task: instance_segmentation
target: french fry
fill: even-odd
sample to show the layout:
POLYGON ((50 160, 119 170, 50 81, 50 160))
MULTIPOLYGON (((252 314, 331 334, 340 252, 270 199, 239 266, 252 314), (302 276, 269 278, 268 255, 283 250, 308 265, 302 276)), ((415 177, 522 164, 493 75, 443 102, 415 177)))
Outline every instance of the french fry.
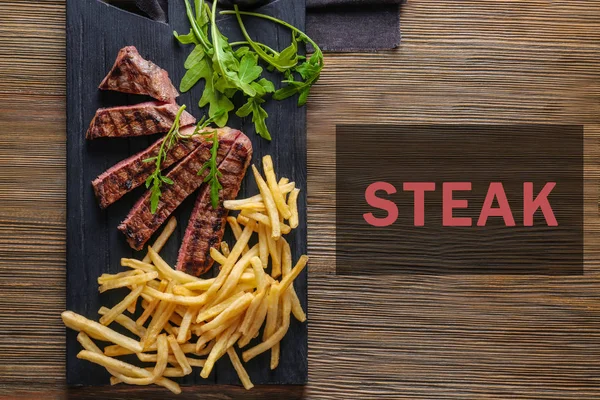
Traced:
POLYGON ((77 337, 77 341, 81 344, 84 349, 90 351, 97 353, 102 354, 102 352, 98 347, 84 331, 78 333, 77 337))
POLYGON ((212 247, 210 249, 210 254, 214 261, 221 265, 222 266, 226 261, 229 256, 226 257, 217 250, 216 248, 212 247))
POLYGON ((99 288, 99 292, 102 293, 108 290, 124 287, 136 285, 142 285, 149 281, 156 279, 158 276, 158 272, 147 272, 149 273, 138 274, 121 278, 111 280, 103 284, 99 288))
POLYGON ((124 312, 131 303, 135 302, 140 295, 145 286, 141 285, 135 288, 120 302, 102 316, 99 321, 103 325, 108 325, 124 312))
POLYGON ((262 158, 263 164, 263 168, 266 179, 267 185, 270 190, 277 209, 284 219, 289 219, 291 215, 288 205, 286 203, 277 181, 274 170, 273 165, 272 159, 270 155, 267 155, 262 158))
POLYGON ((259 254, 263 269, 267 268, 268 264, 269 250, 268 252, 267 232, 266 228, 264 224, 259 224, 258 227, 259 229, 258 234, 259 240, 258 238, 259 246, 259 254))
POLYGON ((242 357, 245 362, 247 362, 258 355, 272 348, 275 344, 279 343, 288 331, 290 322, 291 304, 290 296, 286 293, 282 292, 284 296, 282 325, 271 335, 261 343, 254 347, 242 353, 242 357))
MULTIPOLYGON (((145 333, 145 328, 137 325, 132 319, 127 316, 123 314, 118 314, 114 321, 125 328, 132 333, 140 337, 145 333)), ((106 315, 111 310, 106 307, 102 306, 98 311, 100 315, 106 315)))
POLYGON ((232 293, 234 289, 238 284, 242 274, 248 265, 250 265, 250 260, 258 255, 258 247, 256 244, 252 249, 240 258, 231 271, 218 293, 214 303, 217 303, 224 300, 226 297, 232 293))
MULTIPOLYGON (((245 217, 249 219, 254 220, 268 227, 271 227, 271 219, 266 215, 262 213, 251 210, 243 209, 240 215, 241 217, 245 217)), ((290 226, 284 223, 280 219, 279 223, 281 234, 287 234, 291 232, 290 226)))
POLYGON ((156 267, 153 265, 146 262, 140 261, 135 259, 123 258, 121 260, 121 266, 132 268, 135 270, 140 270, 146 272, 153 272, 157 271, 156 267))
POLYGON ((167 302, 177 304, 189 306, 193 306, 202 305, 206 303, 208 297, 206 292, 200 295, 195 297, 191 297, 178 295, 174 295, 170 293, 164 293, 150 287, 145 286, 142 293, 154 298, 167 302))
POLYGON ((239 331, 243 334, 247 334, 251 324, 265 296, 267 291, 266 288, 262 288, 257 294, 252 301, 246 312, 242 323, 239 328, 239 331))
POLYGON ((243 249, 245 248, 254 230, 254 223, 249 223, 244 229, 240 237, 231 251, 230 255, 222 266, 222 268, 214 282, 205 294, 207 297, 212 296, 218 291, 225 282, 228 276, 241 254, 243 249))
POLYGON ((239 319, 235 323, 231 324, 219 337, 213 348, 210 353, 200 374, 203 378, 207 378, 212 370, 217 360, 226 352, 227 348, 227 344, 231 335, 236 331, 238 324, 239 319))
MULTIPOLYGON (((236 241, 239 240, 240 236, 241 236, 243 231, 242 229, 235 218, 231 216, 227 216, 227 221, 229 224, 236 240, 236 241)), ((242 255, 249 251, 249 247, 246 244, 242 251, 242 255)))
POLYGON ((168 338, 168 342, 177 361, 180 366, 186 375, 192 372, 192 369, 184 353, 181 349, 175 337, 170 335, 168 338))
POLYGON ((281 187, 287 184, 288 182, 289 184, 289 179, 284 177, 282 177, 278 182, 279 187, 280 185, 280 189, 281 191, 281 187))
POLYGON ((169 266, 150 245, 148 248, 148 253, 153 263, 164 278, 170 279, 181 284, 197 281, 200 279, 180 271, 175 270, 169 266))
MULTIPOLYGON (((241 205, 251 203, 259 203, 263 202, 262 194, 257 194, 257 195, 244 199, 228 200, 224 201, 223 206, 227 209, 233 210, 241 205)), ((285 178, 281 178, 280 181, 280 190, 284 195, 291 192, 295 187, 295 182, 291 182, 285 178), (281 184, 283 180, 287 180, 285 183, 281 184)))
MULTIPOLYGON (((295 318, 300 322, 304 322, 307 318, 294 288, 294 284, 290 284, 287 290, 290 294, 292 306, 292 312, 295 318)), ((292 261, 291 249, 288 242, 283 239, 282 241, 283 245, 282 254, 282 276, 285 277, 290 274, 292 261)))
POLYGON ((297 201, 300 189, 295 188, 290 194, 288 198, 288 204, 291 214, 288 220, 289 226, 293 229, 297 228, 299 223, 299 218, 298 214, 297 201))
MULTIPOLYGON (((255 256, 250 261, 254 272, 254 276, 256 284, 257 290, 262 290, 266 287, 267 283, 263 265, 261 259, 255 256)), ((260 253, 260 247, 259 250, 260 253)))
POLYGON ((268 310, 266 320, 265 328, 263 334, 263 341, 265 340, 274 333, 277 327, 278 310, 280 299, 279 300, 281 293, 278 285, 274 283, 270 288, 268 296, 268 310))
POLYGON ((187 336, 190 331, 192 320, 194 320, 198 313, 200 307, 189 307, 186 313, 182 319, 182 322, 180 326, 180 329, 177 336, 177 343, 184 343, 188 340, 187 336))
MULTIPOLYGON (((78 353, 77 357, 103 366, 117 373, 119 379, 126 378, 131 376, 139 378, 144 378, 151 377, 152 373, 142 368, 137 367, 119 360, 100 354, 85 350, 83 350, 78 353)), ((166 378, 160 378, 155 383, 168 389, 177 394, 181 393, 181 390, 178 384, 166 378)))
POLYGON ((279 220, 279 214, 272 195, 267 184, 259 173, 255 166, 252 164, 253 173, 267 211, 271 224, 271 234, 270 236, 277 240, 281 235, 279 220))
MULTIPOLYGON (((182 286, 188 289, 198 291, 207 290, 215 282, 215 278, 210 278, 212 279, 207 279, 195 282, 187 283, 182 286)), ((253 272, 252 273, 244 272, 240 278, 240 282, 245 283, 252 284, 256 283, 255 276, 253 272)))
POLYGON ((92 337, 97 339, 111 342, 136 352, 142 352, 142 347, 139 342, 121 334, 101 324, 86 318, 80 315, 70 311, 64 311, 61 315, 63 321, 66 326, 77 331, 83 331, 92 337))
POLYGON ((226 241, 222 240, 220 245, 222 254, 226 257, 228 257, 230 254, 230 250, 228 245, 226 241))
POLYGON ((155 339, 164 328, 168 332, 170 331, 167 327, 168 321, 176 306, 176 303, 168 303, 161 314, 156 315, 152 318, 151 322, 147 329, 146 333, 143 337, 141 341, 143 347, 145 348, 154 342, 155 339))
POLYGON ((213 306, 206 310, 199 313, 196 320, 197 323, 211 319, 218 315, 234 302, 243 296, 245 294, 242 292, 238 292, 237 294, 233 295, 224 301, 213 306))
POLYGON ((129 276, 140 274, 142 272, 135 270, 131 270, 133 271, 126 271, 115 274, 102 274, 97 280, 98 284, 101 285, 108 282, 112 280, 118 279, 129 276))
POLYGON ((208 331, 201 333, 198 340, 196 344, 196 353, 200 352, 204 345, 205 345, 231 326, 232 324, 236 324, 241 319, 241 315, 236 317, 235 317, 225 321, 217 327, 208 331))
MULTIPOLYGON (((148 318, 151 316, 155 309, 158 305, 160 301, 159 299, 152 299, 140 317, 136 321, 136 325, 143 326, 148 318)), ((164 279, 159 285, 158 291, 164 292, 168 286, 168 282, 164 279)))
POLYGON ((260 202, 251 202, 234 204, 230 204, 230 210, 238 210, 251 209, 257 211, 265 211, 266 209, 263 202, 262 201, 260 202))
POLYGON ((200 328, 200 332, 203 333, 210 330, 215 328, 225 321, 233 318, 244 312, 250 304, 254 297, 252 293, 247 293, 232 303, 226 308, 216 317, 211 321, 207 323, 200 328))
POLYGON ((248 390, 252 389, 254 386, 251 381, 237 354, 232 346, 227 349, 227 353, 231 361, 233 366, 236 371, 241 382, 245 389, 248 390))
POLYGON ((294 267, 287 276, 284 277, 279 283, 282 293, 286 291, 289 286, 305 267, 308 261, 308 256, 302 255, 299 259, 294 267))
MULTIPOLYGON (((160 252, 176 228, 177 222, 175 217, 171 217, 165 226, 165 227, 161 233, 154 242, 151 247, 158 253, 160 252)), ((143 262, 148 263, 151 261, 150 255, 148 254, 144 257, 143 262)))
POLYGON ((268 300, 268 296, 264 296, 263 300, 258 308, 256 312, 255 317, 247 331, 247 333, 242 336, 238 342, 238 346, 241 348, 245 347, 258 333, 266 317, 269 305, 268 300))
POLYGON ((271 275, 274 279, 281 275, 281 255, 276 240, 271 236, 267 235, 267 244, 269 252, 271 259, 271 275))

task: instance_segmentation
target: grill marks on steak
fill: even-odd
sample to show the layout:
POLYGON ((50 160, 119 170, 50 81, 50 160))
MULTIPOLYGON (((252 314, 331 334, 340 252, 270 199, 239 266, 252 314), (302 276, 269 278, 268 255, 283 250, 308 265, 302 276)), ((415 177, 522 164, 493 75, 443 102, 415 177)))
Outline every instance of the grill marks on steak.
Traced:
MULTIPOLYGON (((92 183, 93 188, 101 208, 106 208, 127 193, 132 190, 143 184, 155 169, 155 162, 144 162, 143 160, 156 156, 164 139, 163 137, 146 149, 121 161, 97 177, 92 183)), ((196 148, 202 141, 198 135, 188 140, 180 140, 167 152, 167 156, 160 166, 165 169, 172 165, 186 156, 196 148)), ((196 127, 192 126, 180 130, 182 135, 191 135, 194 131, 196 127)))
MULTIPOLYGON (((91 122, 86 134, 86 138, 91 140, 101 137, 129 137, 155 134, 168 132, 174 122, 179 106, 174 103, 163 103, 156 101, 151 101, 129 106, 123 106, 107 108, 101 108, 97 110, 95 115, 91 122)), ((193 124, 197 121, 192 115, 184 110, 180 117, 180 126, 185 126, 193 124)))
MULTIPOLYGON (((153 215, 150 208, 150 191, 146 192, 134 206, 124 221, 117 228, 124 233, 130 246, 137 250, 141 250, 152 235, 184 200, 188 196, 201 186, 208 171, 204 171, 202 175, 196 174, 210 157, 210 149, 212 144, 203 140, 201 144, 169 172, 166 176, 174 181, 173 185, 164 184, 162 188, 162 194, 156 211, 153 215)), ((227 128, 219 129, 219 145, 217 163, 220 164, 230 151, 241 132, 227 128)))
POLYGON ((241 133, 227 156, 219 166, 219 171, 223 174, 220 179, 223 189, 219 192, 220 198, 220 206, 216 209, 212 208, 210 196, 210 186, 206 183, 200 191, 190 218, 178 256, 177 269, 198 277, 210 269, 214 261, 210 255, 210 247, 218 248, 222 240, 226 224, 227 211, 223 206, 223 200, 230 200, 236 198, 252 156, 252 144, 245 134, 241 133))
POLYGON ((128 46, 121 49, 113 66, 108 74, 99 85, 99 89, 104 90, 112 90, 126 93, 148 95, 160 101, 172 103, 179 94, 173 85, 166 71, 162 69, 152 62, 144 59, 138 52, 134 46, 128 46))

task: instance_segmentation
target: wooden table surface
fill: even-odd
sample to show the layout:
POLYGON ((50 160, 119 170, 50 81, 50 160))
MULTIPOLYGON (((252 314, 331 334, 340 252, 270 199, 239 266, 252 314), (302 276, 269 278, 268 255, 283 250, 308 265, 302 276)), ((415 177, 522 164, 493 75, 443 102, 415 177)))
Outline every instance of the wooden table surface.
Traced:
MULTIPOLYGON (((309 102, 309 252, 311 257, 309 299, 309 384, 305 387, 261 387, 249 392, 235 386, 185 388, 183 398, 298 398, 343 399, 348 398, 465 399, 498 398, 573 399, 600 398, 600 227, 597 209, 599 168, 600 104, 600 5, 597 1, 520 0, 493 1, 413 0, 402 9, 403 42, 398 50, 373 54, 327 54, 325 71, 309 102), (586 137, 585 275, 573 277, 516 276, 451 276, 339 277, 331 274, 335 267, 334 244, 335 125, 339 123, 383 123, 557 123, 584 124, 586 137)), ((89 388, 65 389, 65 330, 59 316, 65 305, 65 0, 0 0, 0 286, 0 397, 61 398, 68 396, 87 398, 165 398, 168 393, 161 389, 89 388)))

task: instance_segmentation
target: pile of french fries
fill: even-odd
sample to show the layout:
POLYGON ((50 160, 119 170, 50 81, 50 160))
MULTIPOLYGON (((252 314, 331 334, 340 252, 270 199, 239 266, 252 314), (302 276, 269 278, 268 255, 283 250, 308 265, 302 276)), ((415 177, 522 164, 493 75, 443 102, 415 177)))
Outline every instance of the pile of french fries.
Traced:
POLYGON ((249 390, 253 385, 235 349, 244 349, 264 329, 260 343, 242 352, 242 358, 245 362, 267 351, 271 350, 270 369, 278 367, 280 355, 280 342, 289 330, 291 315, 302 323, 307 319, 292 283, 306 266, 309 257, 302 255, 293 267, 290 246, 282 236, 298 226, 297 200, 299 191, 293 183, 284 178, 277 182, 271 157, 263 158, 264 179, 253 165, 253 171, 261 194, 249 198, 223 202, 227 209, 240 211, 237 217, 229 216, 228 221, 236 239, 232 249, 223 241, 219 250, 211 247, 211 256, 221 269, 215 279, 201 279, 173 269, 158 254, 176 227, 176 220, 172 217, 143 260, 122 259, 121 264, 130 270, 115 274, 104 274, 98 278, 99 292, 127 287, 131 291, 113 308, 102 307, 99 311, 100 319, 96 322, 70 311, 62 312, 62 318, 66 326, 79 332, 77 338, 83 349, 77 357, 104 366, 111 375, 111 384, 160 385, 176 393, 181 393, 180 385, 169 378, 186 376, 192 372, 192 367, 202 367, 200 375, 207 379, 217 360, 227 354, 244 387, 249 390), (134 353, 141 362, 154 364, 154 367, 139 367, 116 358, 134 353), (123 335, 108 326, 114 323, 120 325, 134 336, 123 335), (92 339, 113 343, 102 350, 92 339), (251 245, 254 233, 258 243, 251 245), (135 321, 132 316, 141 314, 135 321))

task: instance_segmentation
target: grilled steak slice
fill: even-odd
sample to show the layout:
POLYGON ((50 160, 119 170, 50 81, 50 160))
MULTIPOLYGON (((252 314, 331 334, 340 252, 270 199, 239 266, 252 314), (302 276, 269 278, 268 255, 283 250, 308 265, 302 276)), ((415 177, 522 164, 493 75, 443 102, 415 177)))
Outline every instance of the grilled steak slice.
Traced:
MULTIPOLYGON (((101 208, 106 208, 130 191, 143 184, 148 177, 152 174, 155 169, 155 163, 151 162, 144 162, 143 160, 156 156, 164 139, 163 137, 146 149, 118 163, 97 177, 92 183, 98 201, 101 208)), ((166 159, 162 162, 161 167, 167 168, 173 164, 186 156, 198 146, 202 141, 200 137, 196 136, 189 140, 180 140, 168 151, 166 159)), ((191 135, 195 129, 194 125, 180 130, 181 135, 191 135)))
MULTIPOLYGON (((118 227, 126 236, 130 246, 137 250, 141 250, 152 235, 164 222, 177 207, 191 194, 200 187, 209 171, 204 171, 202 175, 197 174, 206 161, 210 159, 210 149, 212 144, 204 140, 200 145, 170 171, 166 176, 174 182, 172 185, 166 184, 162 186, 162 194, 156 212, 152 214, 150 206, 150 191, 146 192, 134 206, 126 218, 118 227)), ((233 129, 225 128, 219 130, 219 144, 217 162, 219 165, 230 151, 234 143, 241 132, 233 129)))
POLYGON ((220 179, 223 188, 220 192, 220 206, 216 209, 211 208, 210 187, 207 183, 202 186, 196 201, 194 209, 190 218, 178 256, 177 269, 192 275, 198 276, 209 270, 213 264, 213 260, 210 255, 210 247, 219 248, 223 236, 228 212, 223 206, 223 201, 236 198, 252 156, 252 145, 250 141, 244 134, 240 134, 231 151, 218 168, 222 175, 220 179))
POLYGON ((99 85, 99 89, 104 90, 110 90, 128 93, 147 95, 164 102, 174 102, 174 100, 179 94, 170 80, 167 72, 151 62, 142 58, 134 46, 128 46, 121 49, 113 66, 108 74, 99 85))
MULTIPOLYGON (((101 137, 129 137, 147 135, 168 132, 173 124, 177 113, 179 109, 178 105, 174 103, 164 103, 152 101, 130 106, 122 106, 107 108, 101 108, 97 110, 95 115, 91 122, 86 134, 86 139, 95 139, 101 137)), ((185 126, 193 124, 196 122, 195 118, 184 110, 180 117, 180 126, 185 126)))

